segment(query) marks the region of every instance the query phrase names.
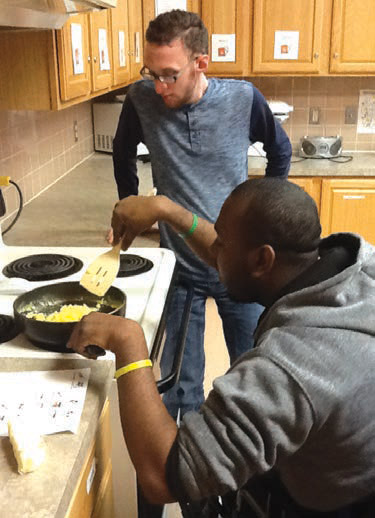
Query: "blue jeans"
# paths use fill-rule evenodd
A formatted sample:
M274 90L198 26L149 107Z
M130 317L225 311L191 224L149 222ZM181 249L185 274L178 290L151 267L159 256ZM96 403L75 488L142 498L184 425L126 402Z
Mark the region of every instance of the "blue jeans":
M193 285L195 290L186 341L186 345L181 369L179 382L164 394L163 400L169 412L173 417L177 416L179 410L181 415L190 410L198 410L204 401L204 392L203 385L205 365L204 341L205 319L205 306L207 297L213 297L217 305L219 314L222 320L224 335L231 363L243 353L254 346L253 335L260 315L264 308L257 304L246 304L233 302L229 297L225 288L219 281L216 273L213 269L204 280L190 277L187 282ZM174 357L178 331L181 319L186 293L186 288L182 285L177 285L167 318L166 329L166 340L161 361L161 372L163 377L170 372Z

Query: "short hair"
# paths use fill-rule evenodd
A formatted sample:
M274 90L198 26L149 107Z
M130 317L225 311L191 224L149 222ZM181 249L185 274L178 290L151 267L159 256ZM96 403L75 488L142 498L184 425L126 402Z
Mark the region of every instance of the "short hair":
M150 43L155 43L159 45L167 45L179 37L182 41L185 48L193 54L208 54L208 32L203 22L197 13L175 9L161 14L151 21L146 31L146 40Z
M239 225L243 236L250 243L256 245L269 244L277 251L303 253L312 252L318 248L321 238L321 227L317 208L313 199L301 188L295 184L283 179L266 177L246 181L235 188L231 195L241 205L241 212L244 217Z

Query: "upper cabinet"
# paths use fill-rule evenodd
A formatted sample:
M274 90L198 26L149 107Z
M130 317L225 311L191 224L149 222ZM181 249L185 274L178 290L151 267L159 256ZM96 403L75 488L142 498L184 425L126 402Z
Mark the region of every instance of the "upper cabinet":
M332 0L254 0L253 72L265 74L323 74L328 72L329 46Z
M375 73L375 4L374 0L334 0L333 9L332 34L331 50L330 71L334 73L349 74L362 74Z
M155 7L155 0L143 0L143 13L144 31L145 34L150 21L155 18L156 14ZM186 8L188 11L195 12L201 15L201 2L206 0L186 0Z
M129 20L129 37L130 59L130 82L140 79L139 73L143 65L143 42L144 38L143 25L143 21L142 0L128 0Z
M210 58L208 74L218 76L245 76L250 74L250 55L252 36L251 25L252 27L252 15L251 2L248 0L202 0L202 18L208 30L209 36Z
M89 96L91 92L106 91L112 86L112 54L109 10L104 10L87 15L83 14L71 16L61 31L57 31L57 45L58 51L57 56L59 68L59 76L61 95L61 100L66 101L82 96Z
M143 58L143 22L142 3L138 0L118 0L116 9L106 9L89 13L72 15L61 30L20 31L6 30L0 31L0 53L2 57L0 71L0 109L27 110L57 110L92 98L128 84L138 78Z

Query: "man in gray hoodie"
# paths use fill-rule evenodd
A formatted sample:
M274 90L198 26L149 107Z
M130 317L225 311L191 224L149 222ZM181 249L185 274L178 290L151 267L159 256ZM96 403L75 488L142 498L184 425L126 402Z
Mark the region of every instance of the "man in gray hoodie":
M255 510L268 501L269 516L308 517L375 517L375 504L371 501L375 490L375 318L375 248L354 234L335 234L321 241L319 220L315 203L304 191L292 183L277 179L263 178L244 182L225 201L215 226L193 215L164 196L127 198L118 203L112 216L115 242L121 238L125 250L137 234L158 220L166 222L178 232L189 232L193 218L195 226L188 239L191 247L209 264L216 267L222 281L236 300L262 303L266 308L256 331L254 350L244 353L223 376L215 380L212 390L199 412L187 412L179 429L166 410L158 394L151 369L144 368L148 353L141 328L134 321L93 312L76 327L68 344L83 355L87 344L94 343L112 351L116 356L120 409L125 439L144 494L153 502L198 502L221 494L223 505L231 501L232 510L243 495L246 508L241 516L258 516Z

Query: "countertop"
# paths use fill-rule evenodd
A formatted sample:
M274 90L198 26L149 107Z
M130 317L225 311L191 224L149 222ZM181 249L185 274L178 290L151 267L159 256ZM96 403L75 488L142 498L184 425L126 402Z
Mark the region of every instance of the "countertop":
M114 361L99 361L83 359L39 359L1 358L1 371L7 372L11 371L54 370L75 369L87 367L91 367L91 372L78 433L74 434L68 432L44 436L46 448L46 460L36 471L25 475L20 475L17 471L17 464L13 454L12 447L8 437L0 437L0 484L1 518L63 518L66 514L85 459L95 434L98 420L109 391L113 379Z
M353 156L353 159L345 163L333 161L342 159L336 159L332 160L328 159L302 159L296 156L292 156L292 161L289 176L304 176L308 177L312 176L343 177L355 177L360 176L375 177L375 153L366 152L360 153L348 153L343 154ZM253 176L264 175L266 164L266 159L262 157L249 157L248 166L249 176Z

